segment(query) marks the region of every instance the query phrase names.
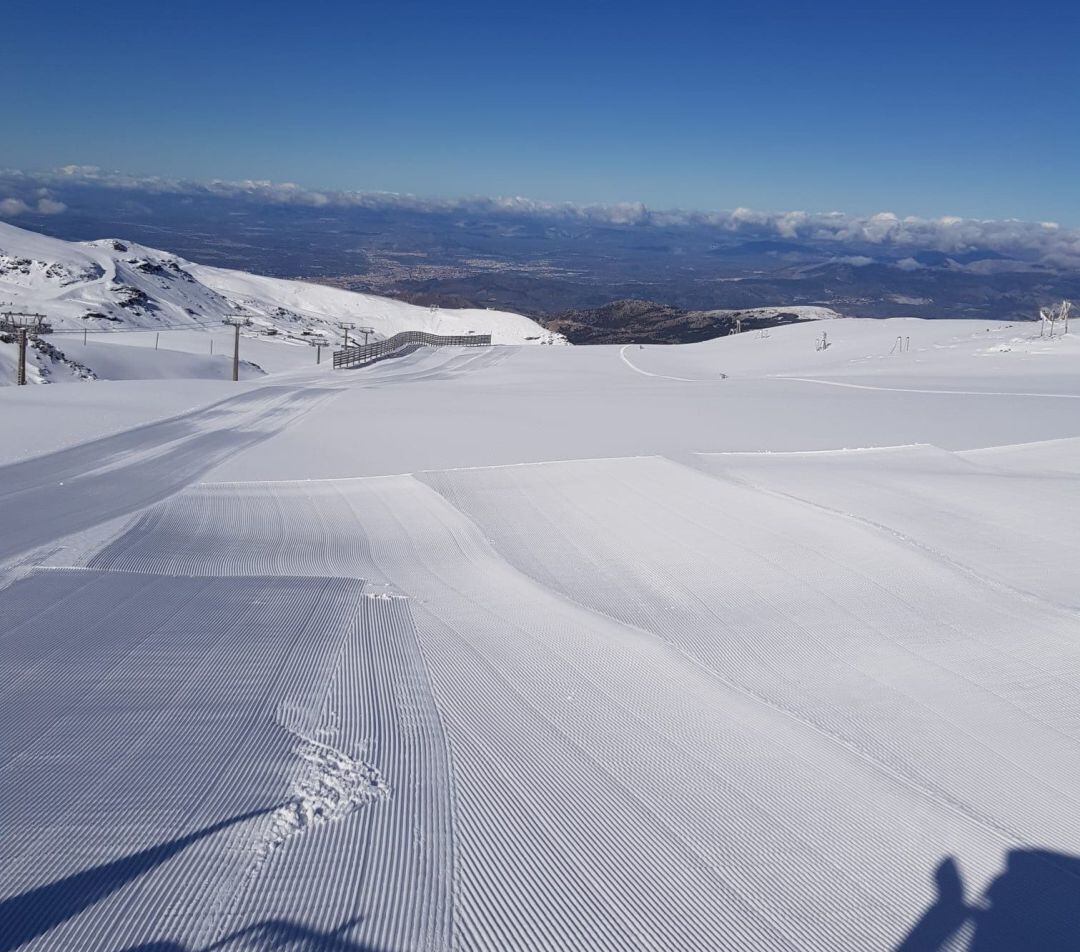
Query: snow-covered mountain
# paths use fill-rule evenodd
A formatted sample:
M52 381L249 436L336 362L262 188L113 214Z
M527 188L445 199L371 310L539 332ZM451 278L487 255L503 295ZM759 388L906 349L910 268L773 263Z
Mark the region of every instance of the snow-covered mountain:
M253 330L300 339L317 336L340 340L336 322L349 321L374 329L376 340L408 329L447 334L491 334L495 344L566 343L527 317L503 311L430 309L394 300L297 281L277 279L198 265L171 254L126 241L108 239L86 242L67 242L0 223L0 308L43 313L55 329L100 331L133 328L155 329L216 324L228 315L240 314L252 320ZM39 348L31 362L39 368L60 358ZM51 346L62 349L65 337L55 336Z

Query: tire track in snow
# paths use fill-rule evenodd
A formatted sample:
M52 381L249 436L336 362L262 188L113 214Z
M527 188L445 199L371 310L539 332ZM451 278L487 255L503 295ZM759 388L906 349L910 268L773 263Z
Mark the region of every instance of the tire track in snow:
M267 387L208 410L162 423L150 425L23 462L0 468L0 521L6 529L0 540L0 562L49 542L140 509L172 494L227 457L266 438L335 391L324 389Z
M166 504L146 511L129 532L92 558L89 566L100 569L218 576L241 575L341 575L341 567L355 561L351 554L357 542L340 520L351 517L348 507L298 507L290 501L289 484L262 483L245 485L243 504L237 506L237 489L230 484L202 484L192 487Z
M350 377L350 384L366 389L379 388L385 384L396 386L402 383L450 379L482 370L499 364L510 358L515 348L502 346L458 349L454 348L426 348L421 345L411 354L381 361L366 368L355 369L364 376Z

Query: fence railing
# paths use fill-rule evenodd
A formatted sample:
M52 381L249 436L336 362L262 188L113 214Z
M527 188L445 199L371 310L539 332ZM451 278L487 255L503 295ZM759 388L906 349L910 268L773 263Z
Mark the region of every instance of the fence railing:
M333 352L333 368L338 369L359 367L382 359L410 346L487 346L491 344L491 335L439 335L418 331L410 331L397 334L387 339L369 344L352 346Z

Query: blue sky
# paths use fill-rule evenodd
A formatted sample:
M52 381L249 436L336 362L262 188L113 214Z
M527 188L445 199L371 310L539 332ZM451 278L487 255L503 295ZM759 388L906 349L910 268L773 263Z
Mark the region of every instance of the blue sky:
M799 209L1020 218L1080 225L1080 84L1075 61L1080 42L1080 15L1073 3L837 3L354 3L329 0L112 5L8 0L0 58L5 103L0 118L0 167L38 169L74 163L173 177L286 180L314 187L411 192L423 195L522 195L541 200L587 202L642 201L654 207Z

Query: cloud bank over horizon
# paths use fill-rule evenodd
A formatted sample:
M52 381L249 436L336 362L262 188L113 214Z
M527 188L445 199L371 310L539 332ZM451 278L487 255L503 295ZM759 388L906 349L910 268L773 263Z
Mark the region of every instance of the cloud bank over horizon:
M397 193L314 189L293 183L264 180L203 181L132 175L85 165L71 165L45 171L0 170L0 218L64 214L79 188L107 189L122 192L227 200L261 205L333 210L395 210L430 214L499 216L578 226L715 229L717 233L748 240L768 240L820 249L834 247L838 256L849 254L852 265L871 261L850 250L864 249L891 253L905 270L920 267L911 254L924 250L959 256L985 253L1061 270L1080 270L1080 229L1066 228L1054 222L1033 222L1014 219L976 219L945 216L937 218L903 217L888 211L862 216L841 212L761 211L745 208L717 211L653 209L639 202L608 204L555 203L520 197L489 197L433 198Z

